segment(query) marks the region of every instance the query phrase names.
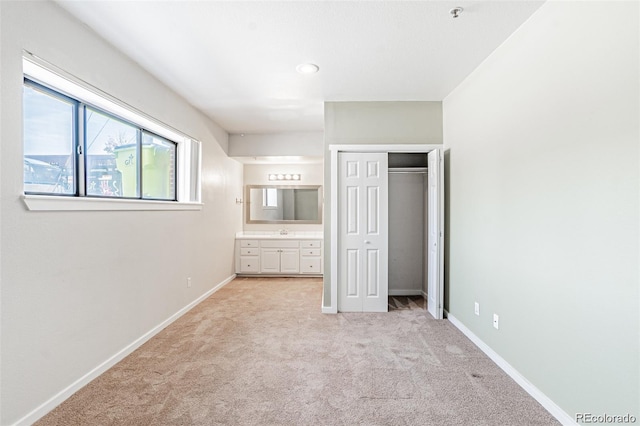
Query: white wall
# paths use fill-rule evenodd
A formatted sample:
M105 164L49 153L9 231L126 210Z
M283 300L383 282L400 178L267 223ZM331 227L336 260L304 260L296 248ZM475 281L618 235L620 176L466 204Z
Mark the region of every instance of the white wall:
M284 182L274 182L268 180L268 174L301 174L301 180L295 183L297 185L318 185L323 186L323 163L299 164L274 164L245 164L244 169L244 174L245 194L242 199L246 199L246 185L288 185L292 183ZM284 228L294 231L310 231L319 232L323 230L323 224L295 224L291 225L277 224L246 224L246 205L243 205L243 215L244 231L275 231Z
M331 168L329 145L335 144L443 144L442 109L442 102L325 102L325 138L324 163L325 173L324 184L325 208L324 235L324 306L329 308L332 304L330 291L331 287L330 274L331 270L330 253L331 244L330 237L330 214L332 206L330 202Z
M571 417L582 412L613 415L630 413L639 418L639 216L639 11L638 2L553 2L547 2L444 101L444 142L449 154L450 177L449 294L449 311ZM491 328L492 313L500 314L500 331ZM473 315L474 301L480 302L480 317Z
M241 229L241 213L233 200L242 196L242 165L226 156L227 134L171 91L51 2L4 2L0 3L1 58L0 141L1 288L1 425L12 424L25 416L91 370L233 274L234 233ZM202 211L110 212L29 212L22 203L22 48L27 50L131 105L203 142L203 200L205 205ZM186 276L192 277L192 288L186 286Z

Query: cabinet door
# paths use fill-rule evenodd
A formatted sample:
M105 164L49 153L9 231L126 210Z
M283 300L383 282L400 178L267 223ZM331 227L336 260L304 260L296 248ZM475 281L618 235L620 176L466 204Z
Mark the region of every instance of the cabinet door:
M280 261L280 272L287 273L296 274L300 272L299 263L299 249L280 249L281 253Z
M265 273L276 273L280 272L280 249L274 248L262 248L261 251L261 267L260 272Z

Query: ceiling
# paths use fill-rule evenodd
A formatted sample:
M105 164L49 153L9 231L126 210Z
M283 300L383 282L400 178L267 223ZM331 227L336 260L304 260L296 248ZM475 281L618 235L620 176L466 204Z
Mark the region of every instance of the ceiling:
M206 114L230 133L270 133L323 131L324 101L441 101L541 5L542 1L487 1L481 0L445 1L148 1L56 0L60 5ZM301 75L294 70L299 63L316 63L321 69L316 75ZM465 9L455 20L449 11L458 5Z

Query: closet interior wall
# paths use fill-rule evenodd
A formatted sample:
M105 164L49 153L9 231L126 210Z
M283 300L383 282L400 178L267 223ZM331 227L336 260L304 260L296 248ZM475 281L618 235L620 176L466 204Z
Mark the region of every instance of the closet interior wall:
M427 283L427 258L426 254L427 228L427 188L427 153L389 153L389 204L389 296L423 295L426 299Z

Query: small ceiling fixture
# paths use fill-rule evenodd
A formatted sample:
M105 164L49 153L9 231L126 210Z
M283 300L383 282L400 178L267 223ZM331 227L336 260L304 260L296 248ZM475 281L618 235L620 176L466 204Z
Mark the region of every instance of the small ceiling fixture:
M300 64L296 67L296 71L301 74L313 74L319 71L319 66L315 64L311 63L302 63L304 64Z
M453 18L458 18L464 9L461 7L456 7L450 10L450 12Z

